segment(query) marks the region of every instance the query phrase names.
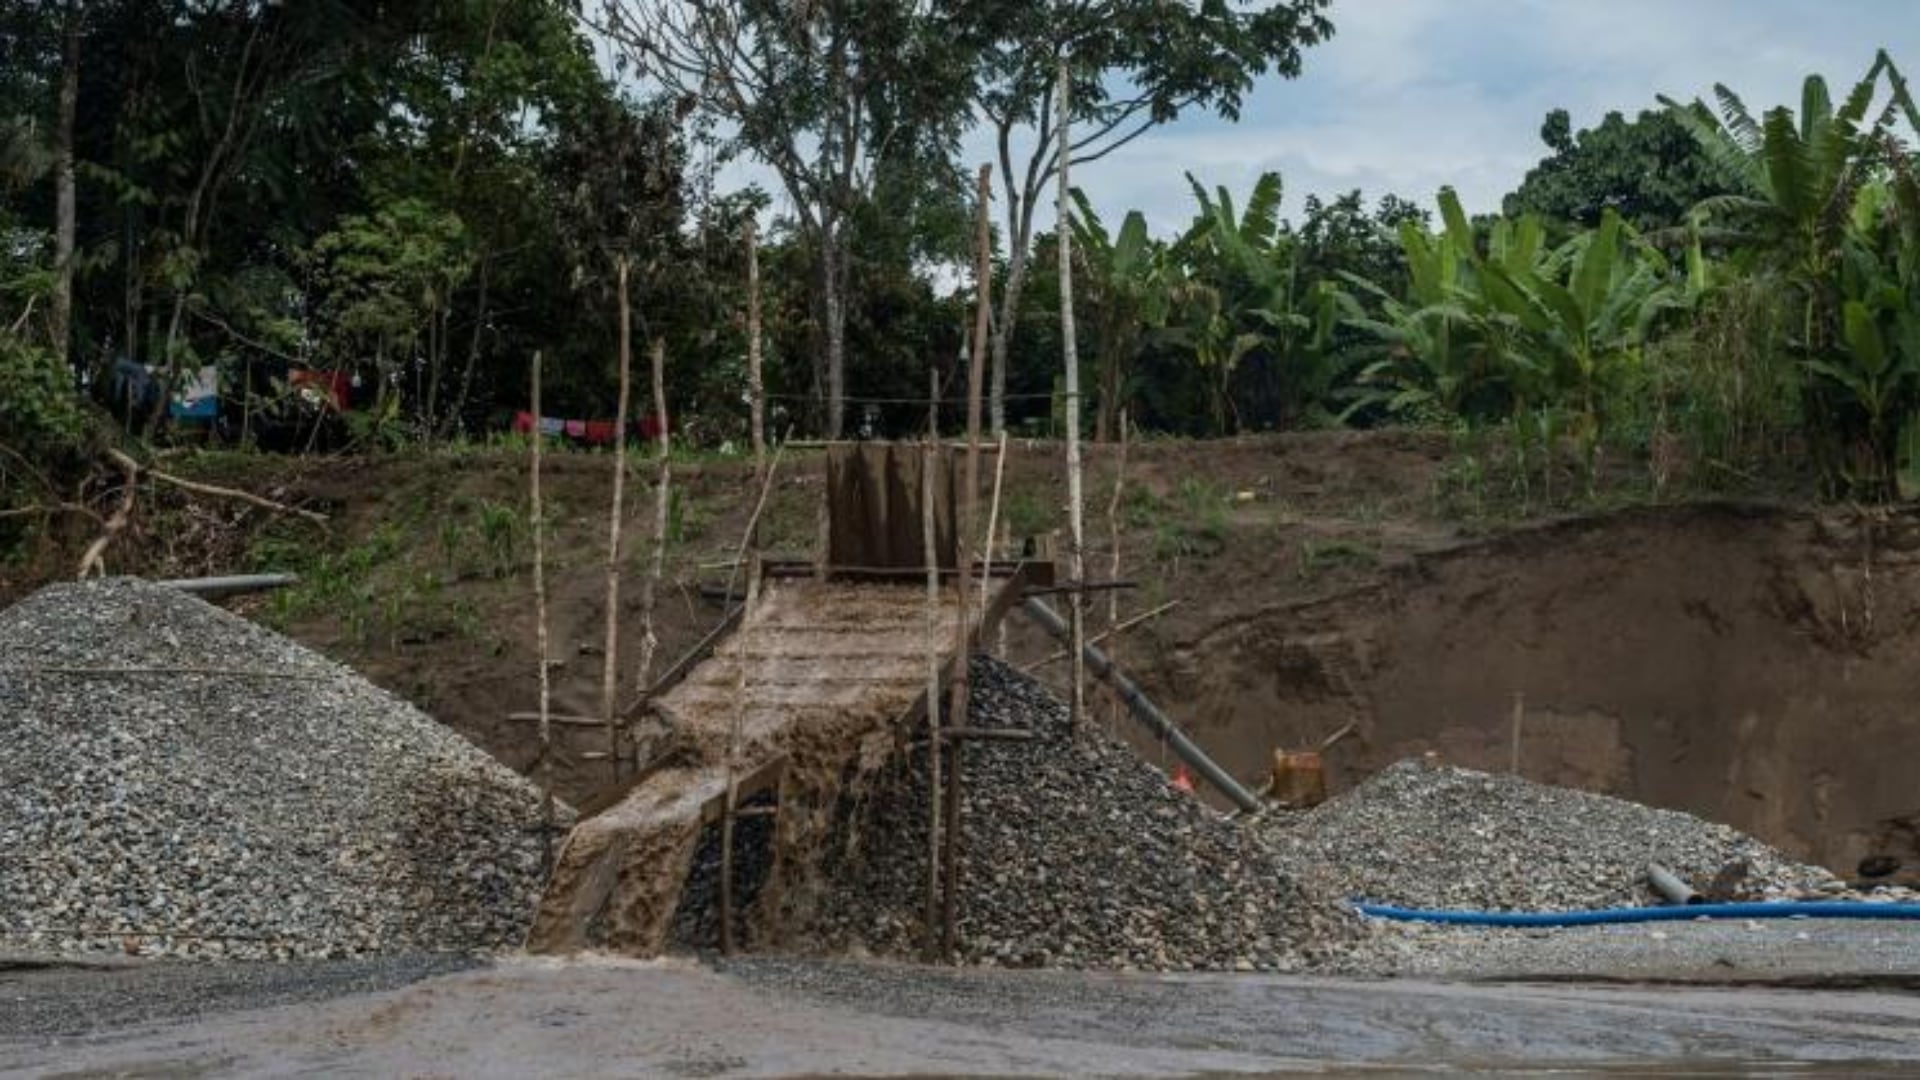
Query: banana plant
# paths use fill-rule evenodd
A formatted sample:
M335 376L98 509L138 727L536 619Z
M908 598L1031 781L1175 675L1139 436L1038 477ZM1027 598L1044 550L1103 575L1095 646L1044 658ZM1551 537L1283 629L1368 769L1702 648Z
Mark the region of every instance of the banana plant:
M1138 210L1127 213L1117 234L1110 234L1080 189L1072 190L1076 213L1071 221L1077 251L1087 271L1082 278L1092 309L1099 367L1096 436L1103 442L1111 439L1132 390L1131 368L1147 339L1165 327L1171 313L1175 276L1165 256L1165 247L1149 238L1145 218Z

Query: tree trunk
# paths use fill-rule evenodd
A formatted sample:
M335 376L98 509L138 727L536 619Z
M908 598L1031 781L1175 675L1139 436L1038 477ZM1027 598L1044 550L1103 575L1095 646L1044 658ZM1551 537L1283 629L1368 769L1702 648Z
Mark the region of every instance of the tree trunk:
M822 257L826 265L824 300L826 323L826 377L827 439L841 439L845 429L845 347L847 255L844 236L840 226L836 224L822 230Z
M1000 305L997 321L992 333L992 367L990 392L990 422L993 433L997 435L1006 431L1006 405L1007 371L1010 364L1010 352L1028 269L1028 259L1024 231L1009 240L1009 267Z
M443 433L450 436L459 432L462 426L461 421L470 393L473 377L480 351L487 313L489 281L490 256L483 256L480 262L478 295L473 328L459 388L452 408L447 415Z
M50 310L50 335L55 352L64 366L69 355L74 259L76 243L76 212L74 131L80 73L81 21L79 0L69 0L65 17L62 70L58 101L58 116L55 138L56 225L55 232L55 257L57 277Z

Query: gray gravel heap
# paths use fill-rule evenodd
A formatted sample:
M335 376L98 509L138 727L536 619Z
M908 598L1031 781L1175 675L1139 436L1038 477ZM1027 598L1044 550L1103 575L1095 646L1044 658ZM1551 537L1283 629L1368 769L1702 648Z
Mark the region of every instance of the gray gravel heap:
M971 727L1031 729L1039 736L1031 741L970 741L965 750L964 846L958 960L991 965L1173 970L1291 970L1335 964L1367 935L1361 920L1332 898L1302 889L1269 842L1170 786L1165 776L1097 727L1070 734L1066 708L1043 687L1004 664L977 658L972 667ZM926 763L924 749L908 756L853 813L861 854L832 870L834 885L825 933L829 943L917 957L925 883Z
M340 665L199 599L135 579L50 586L0 614L0 869L0 946L23 950L240 958L339 957L407 952L479 950L518 945L542 885L541 799L533 786L451 731Z
M1602 795L1413 759L1394 764L1346 793L1302 815L1270 814L1262 821L1290 853L1301 874L1336 895L1413 907L1500 910L1572 910L1653 903L1643 881L1646 864L1657 861L1703 889L1724 866L1744 861L1749 869L1741 893L1759 899L1835 891L1840 884L1824 869L1803 865L1731 827Z

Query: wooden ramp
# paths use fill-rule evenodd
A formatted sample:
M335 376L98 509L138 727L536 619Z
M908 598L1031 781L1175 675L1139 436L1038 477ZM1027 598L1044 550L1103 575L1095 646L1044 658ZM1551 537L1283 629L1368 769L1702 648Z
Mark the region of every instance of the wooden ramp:
M908 577L860 581L769 577L758 608L701 663L654 704L684 747L673 766L644 777L619 803L575 826L564 844L528 937L529 951L548 953L594 948L643 957L662 951L704 830L723 817L730 774L739 799L770 790L778 795L773 864L749 914L754 925L777 933L786 922L804 917L814 883L810 864L832 828L834 803L847 778L876 771L903 742L909 721L924 707L929 619L925 583ZM1020 567L992 578L985 612L976 601L972 641L997 621L1043 568ZM932 627L943 670L956 661L957 598L949 577ZM730 772L728 748L737 737L739 747Z

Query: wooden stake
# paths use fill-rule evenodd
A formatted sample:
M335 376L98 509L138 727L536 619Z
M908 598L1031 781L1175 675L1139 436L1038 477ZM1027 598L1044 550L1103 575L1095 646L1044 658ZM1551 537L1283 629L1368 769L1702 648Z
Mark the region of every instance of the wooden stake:
M1069 511L1069 577L1077 585L1085 582L1082 471L1080 440L1080 393L1073 303L1070 211L1070 81L1068 59L1062 54L1058 70L1058 111L1059 162L1056 241L1059 254L1061 325L1065 373L1065 426ZM1077 590L1071 594L1070 621L1072 660L1072 684L1070 702L1070 729L1076 729L1085 716L1085 596Z
M738 660L736 671L736 699L735 718L727 752L727 771L724 804L721 825L721 859L719 889L719 917L720 945L723 955L731 957L735 954L733 872L735 817L738 792L737 766L741 720L747 708L747 660L743 657Z
M554 861L554 802L552 786L552 736L548 630L544 551L544 524L541 485L541 457L543 438L538 421L541 414L541 377L542 353L533 353L531 376L531 408L535 421L531 439L530 508L534 557L533 573L536 609L536 642L538 677L539 740L541 757L539 770L542 799L546 866L550 871Z
M1121 561L1121 534L1119 524L1119 510L1124 487L1129 446L1128 417L1127 411L1123 406L1119 411L1119 446L1114 483L1107 513L1110 535L1110 556L1108 581L1120 581ZM1111 590L1107 596L1107 634L1111 635L1119 621L1119 590ZM1117 700L1109 703L1109 731L1118 726L1120 704Z
M1522 741L1522 732L1524 713L1524 696L1522 691L1515 691L1511 720L1510 774L1520 776L1520 757Z
M617 712L619 603L622 565L621 552L626 466L626 430L630 394L631 324L629 289L630 261L623 253L616 259L619 309L618 332L618 392L616 414L616 436L608 547L605 566L606 578L605 619L601 706L608 752L615 782L619 780L622 769L616 718Z
M930 369L929 428L922 459L921 496L922 503L923 553L926 564L925 640L926 666L926 706L929 736L928 751L928 874L925 892L924 924L926 929L925 947L930 957L939 946L941 817L940 702L940 638L939 634L940 572L935 534L935 470L938 460L938 372Z
M664 379L664 341L656 337L650 345L650 358L653 413L657 428L658 469L655 488L656 498L650 569L643 585L641 612L642 635L636 685L650 687L651 670L658 642L654 626L658 587L663 574L670 506L671 470L671 438Z
M756 225L755 218L749 216L743 229L748 265L748 303L747 326L751 442L756 480L765 483L766 449L764 424L765 410L761 339L762 319ZM757 523L748 540L751 550L746 591L746 607L749 612L757 605L760 587L760 536Z

